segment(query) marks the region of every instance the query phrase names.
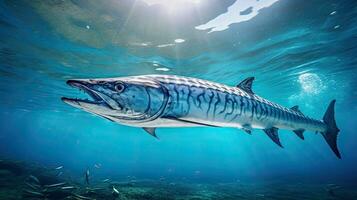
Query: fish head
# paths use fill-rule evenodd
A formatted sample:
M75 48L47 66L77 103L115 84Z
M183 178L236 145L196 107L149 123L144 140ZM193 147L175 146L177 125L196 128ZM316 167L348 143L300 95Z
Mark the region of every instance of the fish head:
M83 99L62 97L62 100L69 105L82 109L86 111L103 117L113 121L125 124L132 125L147 121L156 117L161 114L166 106L168 95L164 87L158 82L152 79L142 79L134 77L124 77L122 78L94 79L76 79L68 80L67 84L75 88L77 88L83 91L91 97L91 99Z

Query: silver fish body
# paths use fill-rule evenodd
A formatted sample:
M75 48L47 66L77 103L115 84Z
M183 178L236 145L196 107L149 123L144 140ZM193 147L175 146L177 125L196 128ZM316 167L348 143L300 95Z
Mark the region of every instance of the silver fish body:
M335 100L331 101L322 120L313 119L304 115L297 106L287 108L267 100L255 94L252 90L253 77L247 78L235 87L195 78L167 75L143 75L137 76L103 79L79 79L66 81L70 85L83 90L91 96L93 100L74 99L63 97L63 101L71 105L121 124L138 127L142 127L150 134L156 137L155 128L160 127L189 127L198 126L231 127L240 128L249 133L254 129L261 129L277 144L281 146L278 134L279 129L291 130L302 139L304 139L303 132L307 130L321 133L335 154L340 158L340 154L337 147L337 137L339 130L334 119L334 110Z
M231 87L221 84L194 78L188 78L175 76L153 75L133 77L142 80L148 79L160 82L167 90L168 99L165 111L159 117L152 121L139 125L149 127L161 127L202 126L232 127L243 128L248 127L262 129L276 127L281 129L296 130L302 129L321 132L326 131L326 125L320 120L315 120L306 116L299 112L279 105L269 101L255 94L250 94L237 87ZM180 121L174 120L179 118Z

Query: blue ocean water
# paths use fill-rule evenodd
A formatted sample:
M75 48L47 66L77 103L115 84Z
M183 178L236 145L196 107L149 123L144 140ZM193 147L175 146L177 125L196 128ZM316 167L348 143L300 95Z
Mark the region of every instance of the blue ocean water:
M5 1L0 2L0 154L3 158L35 162L51 167L63 166L64 171L80 178L86 169L90 169L93 181L106 178L117 179L133 175L139 179L165 179L216 183L242 180L255 181L274 180L340 182L357 182L356 130L357 68L357 5L355 1L320 0L304 1L286 1L282 0L258 1L211 0L171 2L157 0L89 1L76 0L68 1ZM157 133L160 140L154 139L139 128L123 126L66 105L61 100L61 96L79 96L84 95L64 83L71 78L94 78L117 77L145 74L164 74L188 76L209 80L233 86L248 76L255 76L254 90L257 94L272 101L288 107L298 105L303 113L316 119L321 119L330 101L336 99L336 122L341 131L338 138L342 159L337 159L319 133L306 132L304 142L291 132L280 130L280 136L284 149L279 148L260 130L254 130L251 136L236 128L158 128Z

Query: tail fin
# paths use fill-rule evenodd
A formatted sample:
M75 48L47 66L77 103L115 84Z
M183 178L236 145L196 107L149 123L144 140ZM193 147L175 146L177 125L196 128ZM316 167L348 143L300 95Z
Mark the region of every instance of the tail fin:
M329 105L327 109L323 118L323 122L327 125L327 129L325 132L321 132L321 133L328 144L332 150L336 155L339 158L341 158L341 156L337 146L337 136L340 130L338 129L336 124L334 115L335 115L334 109L336 100L332 100Z

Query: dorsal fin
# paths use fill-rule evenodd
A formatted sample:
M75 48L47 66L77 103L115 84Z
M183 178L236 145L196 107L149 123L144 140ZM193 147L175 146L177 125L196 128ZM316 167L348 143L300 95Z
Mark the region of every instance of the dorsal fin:
M290 109L296 112L298 112L298 113L303 115L303 113L299 110L299 106L297 105L294 106L290 108Z
M252 90L252 84L255 78L253 77L249 77L245 79L238 84L237 87L241 89L250 94L254 94L254 92Z
M298 105L294 105L296 106L291 107L291 110L298 111L299 110L299 106Z
M263 129L263 130L273 141L275 143L279 146L283 148L282 143L281 145L278 133L278 128L274 127L267 129Z
M155 134L156 128L154 127L143 127L144 130L151 135L156 138L159 139L156 134L156 132Z

